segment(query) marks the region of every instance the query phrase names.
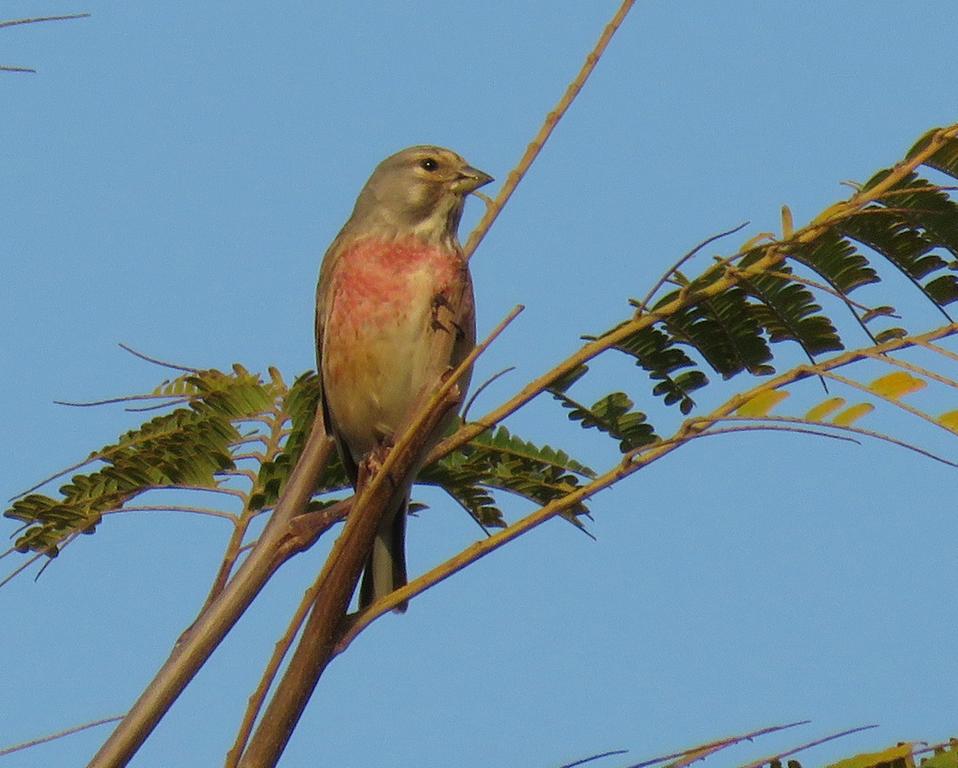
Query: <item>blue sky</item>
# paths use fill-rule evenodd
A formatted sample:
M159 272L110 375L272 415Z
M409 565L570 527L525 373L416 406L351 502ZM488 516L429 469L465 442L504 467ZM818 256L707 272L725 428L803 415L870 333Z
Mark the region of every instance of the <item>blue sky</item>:
M200 3L28 2L0 2L0 18L89 11L91 19L0 30L0 64L36 66L37 75L2 74L0 300L8 451L0 483L5 498L115 438L137 421L121 411L68 409L52 404L149 390L165 375L117 349L120 341L157 357L197 366L277 366L289 378L313 365L312 304L318 264L373 166L389 153L415 142L445 144L503 180L614 11L616 2ZM329 668L282 765L554 766L609 749L630 749L618 766L732 733L808 717L815 723L715 763L747 759L850 726L880 722L881 729L808 752L810 764L902 740L945 738L954 732L955 539L954 470L879 444L856 446L795 436L724 436L690 446L593 501L595 543L557 520L416 599L407 615L380 620ZM789 204L799 225L848 193L841 180L861 180L897 160L926 128L954 121L958 87L952 67L957 9L952 2L643 2L639 1L587 87L473 260L482 336L517 302L528 309L481 363L474 382L510 364L519 369L486 391L481 403L490 408L575 348L579 334L599 331L626 317L628 297L643 295L662 270L697 241L748 220L748 235L779 228L779 206ZM229 531L216 520L130 514L115 516L60 557L35 584L28 575L1 590L3 668L1 745L125 710L144 686L204 597ZM218 764L274 640L322 560L316 550L282 571L132 763L139 768ZM468 544L478 531L448 500L425 491L431 509L410 524L410 570L419 572ZM558 445L598 468L615 460L609 445L570 426L556 405L542 401L509 423L525 437ZM663 430L671 423L627 361L609 361L578 395L626 389ZM107 734L99 729L7 759L16 766L82 765ZM955 456L949 441L891 413L872 422ZM906 303L919 330L939 322L924 306ZM924 403L937 412L956 407L942 398Z

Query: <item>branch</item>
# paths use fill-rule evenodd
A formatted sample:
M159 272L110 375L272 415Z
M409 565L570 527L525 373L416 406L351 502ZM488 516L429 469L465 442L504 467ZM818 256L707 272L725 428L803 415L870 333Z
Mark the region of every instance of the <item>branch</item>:
M140 352L121 342L117 345L125 351L136 357L159 366L188 373L200 373L201 369L166 362L152 357Z
M922 150L896 165L880 183L826 209L807 226L794 232L790 238L771 244L763 256L747 268L735 268L700 290L685 292L652 313L637 312L633 318L606 334L586 344L549 371L528 384L512 398L477 421L463 426L453 435L443 440L431 451L425 463L437 461L512 414L556 382L605 351L615 346L634 334L689 306L722 293L751 277L760 275L784 262L791 247L815 241L837 223L867 207L935 154L949 141L958 137L958 124L937 132ZM879 345L876 349L885 349L887 345Z
M275 552L293 518L305 510L332 454L333 444L324 431L321 409L317 414L302 455L291 475L272 516L256 546L217 599L204 610L189 631L180 639L167 660L120 724L91 761L88 768L117 768L126 765L171 706L247 608L280 564L275 557Z
M627 754L628 750L612 750L606 752L600 753L565 764L559 768L576 768L587 763L606 757Z
M320 428L322 417L318 411L315 425L303 453L267 527L251 554L220 596L201 614L122 722L90 763L88 768L117 768L126 764L146 739L175 700L255 597L279 564L274 561L273 551L289 522L306 509L317 478L321 476L332 450L332 445ZM466 259L470 256L490 227L559 120L582 86L635 0L624 0L619 11L605 30L579 75L569 87L557 111L550 115L518 166L510 175L493 207L489 208L464 248ZM132 354L168 367L195 372L191 369L156 361L124 346Z
M67 20L90 17L91 13L79 13L75 14L53 16L26 18L0 21L0 28L51 21Z
M471 367L473 363L524 308L517 306L460 364L442 383L390 449L380 469L365 483L362 478L343 531L335 543L314 586L315 600L298 645L282 678L239 764L245 768L259 768L276 764L300 718L322 673L335 655L337 644L345 629L348 606L371 548L382 516L405 495L406 480L419 464L424 443L463 397L456 383Z
M732 397L709 414L688 419L671 438L639 448L626 455L620 463L574 491L543 506L486 539L476 542L359 614L345 632L336 649L337 654L345 650L355 637L372 622L401 603L407 601L495 550L553 518L573 508L606 488L667 455L677 448L695 438L709 434L720 434L718 430L707 432L714 424L729 417L743 405L760 393L812 377L823 375L830 371L870 357L875 354L925 345L929 342L958 333L958 323L952 323L919 336L895 339L875 347L852 350L815 365L801 365ZM943 460L914 446L901 443L905 447L916 450L938 460ZM867 433L871 436L890 439L877 433ZM454 437L461 435L467 428L459 430ZM443 448L441 443L433 453ZM854 429L860 433L865 435L866 431Z
M637 306L637 312L641 313L647 309L648 305L660 288L686 263L702 250L713 242L741 231L749 222L744 222L738 226L711 236L703 240L689 250L666 270L660 277Z
M781 725L772 726L760 729L744 734L726 738L711 742L678 752L650 759L629 766L628 768L647 768L655 764L682 758L695 754L706 752L710 753L744 741L751 741L756 737L808 724L810 720L804 720Z
M123 715L119 715L100 719L76 726L51 734L5 748L0 749L0 757L4 756L45 743L53 741L97 726L117 721L122 719Z
M224 768L236 768L248 741L257 717L269 690L275 679L283 660L291 648L294 640L316 599L320 585L318 581L308 588L289 623L286 632L277 642L259 683L251 695L233 746L227 755Z
M611 39L622 23L634 3L634 0L624 0L612 19L605 28L593 49L588 55L579 73L569 85L554 109L547 115L543 124L517 165L509 174L499 193L494 201L488 201L485 214L470 235L463 249L465 259L469 260L481 241L542 149L560 120L565 114L591 74Z
M175 512L221 518L230 521L235 527L238 523L237 516L231 513L211 508L180 505L135 505L120 507L98 513L103 516L128 512Z

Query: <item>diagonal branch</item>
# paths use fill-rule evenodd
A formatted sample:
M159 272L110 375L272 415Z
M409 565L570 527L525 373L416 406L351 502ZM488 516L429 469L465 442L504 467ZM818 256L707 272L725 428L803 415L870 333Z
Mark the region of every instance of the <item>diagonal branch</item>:
M709 414L688 419L670 439L641 447L627 454L620 463L566 495L550 502L486 539L476 542L357 615L337 645L336 654L343 652L359 633L379 617L508 543L658 460L695 438L705 435L714 424L729 417L743 405L762 392L777 389L804 379L824 375L831 371L871 357L875 354L921 346L958 333L958 323L952 323L919 336L896 339L874 347L852 350L813 365L801 365L732 397ZM876 432L870 436L883 437Z
M239 764L245 768L259 768L276 764L300 718L321 675L335 654L336 645L345 630L348 605L354 592L383 514L405 494L405 480L417 466L423 444L447 415L463 399L457 383L478 357L523 309L518 305L462 362L441 384L391 448L381 467L357 492L343 531L335 543L315 584L315 600L298 645L270 703Z
M58 732L0 749L0 757L1 757L59 739L102 725L117 721L122 719L123 715L111 716L68 728Z
M290 477L272 516L256 546L218 597L203 611L194 624L175 646L170 656L120 724L94 757L87 768L117 768L125 766L250 604L281 563L276 560L275 553L292 519L306 508L332 454L333 444L325 432L320 409L317 414L301 457Z
M517 165L509 174L499 193L494 201L487 201L486 211L479 223L470 235L463 249L464 255L467 260L472 256L481 241L490 228L551 135L559 121L565 114L588 79L615 33L624 21L635 0L624 0L612 19L605 28L596 44L587 57L579 73L569 85L554 109L548 113L543 124Z
M794 232L790 238L768 245L763 256L747 267L730 270L723 266L724 275L698 290L681 292L674 300L652 312L637 312L632 319L604 335L586 344L557 365L528 384L508 401L475 422L467 424L436 446L427 458L427 464L438 460L464 445L483 432L509 416L548 388L597 356L619 344L632 335L690 306L721 294L745 280L766 273L785 261L791 247L815 241L839 222L855 214L872 203L929 159L950 141L958 136L958 125L953 125L937 132L920 151L893 167L882 181L865 191L857 192L850 198L830 206L805 227ZM871 349L885 349L884 344Z
M742 768L759 768L774 761L779 761L784 758L818 745L866 730L877 728L877 724L859 726L836 733L811 741L805 743L789 750L765 757L742 766Z
M51 21L67 20L90 17L91 13L78 13L74 14L51 16L27 18L0 21L0 28Z

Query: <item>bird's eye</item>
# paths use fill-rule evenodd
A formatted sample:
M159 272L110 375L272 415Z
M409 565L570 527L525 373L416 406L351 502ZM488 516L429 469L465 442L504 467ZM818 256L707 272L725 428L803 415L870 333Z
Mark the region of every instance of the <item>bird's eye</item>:
M424 159L420 162L420 167L429 172L437 171L438 165L437 161L433 158L429 157Z

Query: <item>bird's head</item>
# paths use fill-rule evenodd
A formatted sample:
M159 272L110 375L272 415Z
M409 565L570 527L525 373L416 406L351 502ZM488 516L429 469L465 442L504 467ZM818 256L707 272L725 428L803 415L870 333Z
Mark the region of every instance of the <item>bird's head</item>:
M350 224L364 231L377 231L397 237L413 235L434 244L455 242L466 196L493 180L491 176L474 168L455 152L436 146L422 145L404 149L381 162L368 180L357 201Z

